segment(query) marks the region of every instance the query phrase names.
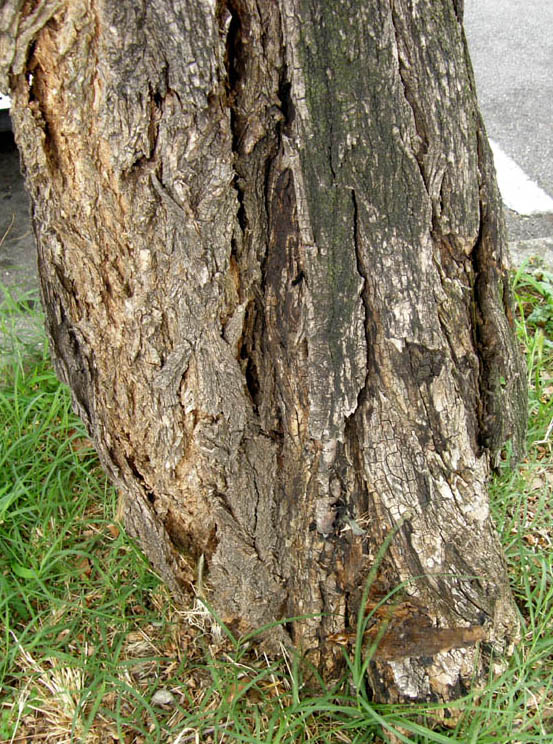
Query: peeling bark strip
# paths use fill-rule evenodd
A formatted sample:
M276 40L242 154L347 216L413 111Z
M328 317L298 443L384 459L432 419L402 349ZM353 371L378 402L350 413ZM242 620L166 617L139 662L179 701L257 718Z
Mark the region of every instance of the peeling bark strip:
M402 581L405 588L400 610L385 600L386 626L368 671L376 700L449 700L486 677L489 647L501 654L517 635L517 620L497 539L489 516L486 486L492 464L506 439L519 452L524 438L525 380L508 315L510 301L504 261L505 235L492 163L476 101L457 0L354 0L313 4L303 0L185 0L179 3L100 0L8 1L1 10L0 85L11 89L16 134L32 199L44 304L57 372L73 389L75 406L89 427L104 466L124 496L125 522L178 598L192 589L199 561L205 559L212 600L225 620L240 631L297 615L307 618L272 630L272 641L294 642L329 676L336 674L343 654L333 640L353 631L366 579L387 534L395 534L378 572L378 596L362 609L368 613ZM487 641L478 655L474 643Z
M480 626L470 626L466 628L435 628L431 626L418 626L415 622L405 626L400 633L394 632L384 633L380 639L376 632L368 633L365 640L364 651L371 659L393 661L414 657L416 658L429 657L455 649L469 646L486 639L486 631ZM337 634L329 638L330 642L345 646L355 643L357 635L353 634Z

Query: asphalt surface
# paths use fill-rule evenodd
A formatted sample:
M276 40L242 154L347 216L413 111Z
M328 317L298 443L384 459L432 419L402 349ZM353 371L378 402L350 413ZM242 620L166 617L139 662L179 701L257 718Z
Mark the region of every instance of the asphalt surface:
M483 114L488 134L523 170L525 174L553 198L553 1L547 0L465 0L465 29L476 79L480 108ZM541 256L548 265L553 267L553 212L525 217L507 209L506 213L512 255L516 263L533 254Z
M553 195L553 140L552 136L553 104L553 1L545 0L465 0L465 28L477 83L480 107L485 119L488 133L548 194Z

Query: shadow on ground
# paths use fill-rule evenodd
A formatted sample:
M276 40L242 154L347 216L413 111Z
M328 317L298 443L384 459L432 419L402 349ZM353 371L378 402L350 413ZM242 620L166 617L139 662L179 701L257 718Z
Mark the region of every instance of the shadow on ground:
M20 168L19 156L12 132L4 131L0 133L0 283L8 287L11 291L18 290L24 291L36 288L38 284L35 244L30 218L29 202Z

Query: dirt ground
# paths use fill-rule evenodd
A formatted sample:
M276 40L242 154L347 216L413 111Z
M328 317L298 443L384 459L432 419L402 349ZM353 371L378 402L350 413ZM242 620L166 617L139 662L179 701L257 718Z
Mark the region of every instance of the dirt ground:
M13 290L25 291L38 287L35 244L30 218L29 200L25 190L21 173L18 153L12 132L0 132L0 299L3 294L1 287L3 285Z

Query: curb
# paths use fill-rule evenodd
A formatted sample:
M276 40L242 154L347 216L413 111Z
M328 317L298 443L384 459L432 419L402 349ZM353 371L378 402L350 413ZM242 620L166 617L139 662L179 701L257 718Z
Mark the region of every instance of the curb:
M518 267L525 261L534 258L539 259L541 263L549 269L553 269L553 237L547 237L543 238L538 238L508 242L508 246L512 265Z

